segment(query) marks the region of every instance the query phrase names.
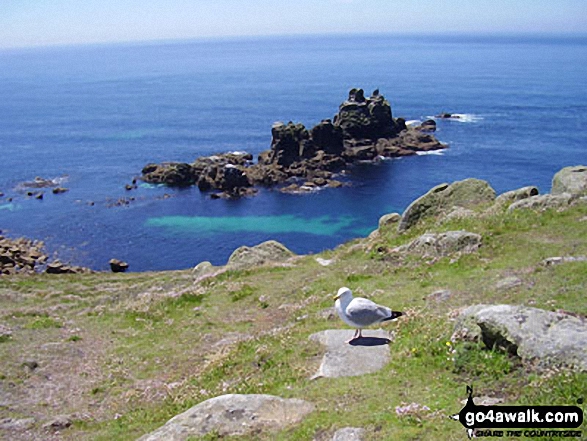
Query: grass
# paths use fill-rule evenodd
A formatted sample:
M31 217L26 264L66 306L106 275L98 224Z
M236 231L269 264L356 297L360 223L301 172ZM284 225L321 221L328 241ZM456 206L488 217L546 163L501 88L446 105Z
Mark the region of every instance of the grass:
M367 439L464 440L463 427L446 417L461 410L467 385L473 385L476 395L497 396L509 404L574 404L587 397L587 374L561 371L536 372L499 348L487 349L475 343L451 343L455 311L475 303L512 303L586 315L587 262L575 262L551 267L542 265L544 258L563 255L587 255L587 209L575 207L563 212L550 211L540 214L528 211L455 221L438 225L428 222L401 236L390 230L382 232L376 240L355 240L321 256L333 262L324 268L311 255L300 258L291 266L228 271L195 285L190 271L154 273L16 277L0 279L1 321L12 329L12 337L0 346L0 359L5 360L1 387L11 384L23 392L35 374L23 373L21 360L33 357L47 374L58 375L57 367L66 371L70 392L61 391L54 382L39 383L39 390L55 387L54 393L31 403L16 392L12 411L32 411L49 419L57 407L61 413L86 413L89 418L75 419L72 427L59 433L63 439L132 440L160 426L175 415L208 398L227 393L264 393L306 399L317 407L301 424L277 433L254 435L237 439L284 440L331 439L334 431L350 424L367 429ZM346 285L356 293L407 312L406 316L388 327L395 332L389 364L375 374L349 378L309 380L318 367L323 350L308 340L310 334L331 328L346 328L339 320L329 321L324 314L338 288ZM446 231L462 229L483 235L483 244L477 254L439 258L398 257L392 250L427 231ZM509 276L517 276L523 283L509 290L496 289L497 281ZM449 299L439 303L427 296L440 289L450 291ZM54 366L53 349L70 362L71 367ZM404 416L396 411L414 403L419 410ZM8 410L0 407L0 418L10 416ZM211 433L202 439L220 439L220 435Z

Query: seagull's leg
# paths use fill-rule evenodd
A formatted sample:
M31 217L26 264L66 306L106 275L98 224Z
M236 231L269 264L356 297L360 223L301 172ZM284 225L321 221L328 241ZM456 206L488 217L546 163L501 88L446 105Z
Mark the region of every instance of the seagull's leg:
M345 342L345 343L349 343L355 340L356 338L357 340L357 334L361 331L358 329L356 329L354 334L352 338L346 341Z

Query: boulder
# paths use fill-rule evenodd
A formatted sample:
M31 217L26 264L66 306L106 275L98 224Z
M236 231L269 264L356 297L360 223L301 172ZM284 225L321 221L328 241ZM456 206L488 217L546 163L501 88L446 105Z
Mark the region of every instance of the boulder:
M554 195L550 194L533 196L513 203L507 208L508 212L521 209L529 209L537 211L544 211L548 209L554 209L565 208L569 206L573 200L573 196L568 193L563 193Z
M399 222L401 221L401 215L398 213L389 213L391 214L386 214L379 218L378 227L380 230L394 226Z
M567 193L576 196L587 196L587 166L573 166L564 168L555 174L553 178L552 185L551 194L558 195Z
M249 435L277 431L286 427L300 423L308 414L314 411L315 405L300 399L284 399L276 396L256 394L248 395L230 394L216 397L205 401L174 417L157 430L140 438L139 441L182 441L196 437L201 437L210 433L222 437L228 436Z
M112 272L116 273L123 272L127 271L129 264L126 262L116 259L112 258L109 262L110 267Z
M514 202L538 195L539 191L537 187L533 186L528 186L518 189L509 191L502 194L497 197L495 201L496 204L508 205Z
M486 214L494 214L499 213L508 208L513 204L519 201L527 199L539 195L539 191L537 187L533 186L528 186L513 190L500 194L495 200L494 204L486 210Z
M365 332L362 339L355 340L350 344L346 342L352 337L354 331L348 330L328 330L313 334L309 337L311 341L315 341L326 347L326 352L323 357L322 361L317 373L312 378L314 379L324 377L332 378L361 375L376 372L383 368L390 360L389 344L391 340L388 332L379 329Z
M462 181L458 181L451 184L444 183L436 186L410 204L403 214L402 219L398 227L398 231L403 232L414 226L420 221L424 219L441 215L453 210L455 206L471 209L481 205L493 202L495 199L495 192L491 186L485 181L476 179L467 179Z
M449 232L433 234L434 233L427 233L417 238L408 244L397 248L393 251L400 252L406 252L423 256L440 257L446 256L457 253L465 254L469 254L478 250L482 242L482 237L478 234L462 231L449 231Z
M458 318L452 339L482 340L489 349L496 346L520 357L524 363L531 363L541 368L554 368L564 366L580 371L587 371L587 319L569 313L561 312L552 312L530 307L500 304L502 305L475 305L464 310Z
M245 268L253 267L269 263L282 262L295 255L295 254L279 242L273 240L269 240L253 247L244 246L240 247L233 252L229 258L227 265L232 267Z

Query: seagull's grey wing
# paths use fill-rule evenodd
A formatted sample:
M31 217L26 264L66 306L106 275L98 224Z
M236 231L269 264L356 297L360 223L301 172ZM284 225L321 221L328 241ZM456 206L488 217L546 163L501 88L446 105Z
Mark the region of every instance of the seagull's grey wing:
M365 298L354 298L349 304L346 309L346 314L350 320L358 326L362 327L381 322L382 321L391 316L391 309L384 306L381 306Z

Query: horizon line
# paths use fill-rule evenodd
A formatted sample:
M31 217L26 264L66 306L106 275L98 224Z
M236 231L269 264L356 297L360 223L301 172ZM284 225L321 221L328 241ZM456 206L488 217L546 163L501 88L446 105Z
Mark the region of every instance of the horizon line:
M263 40L272 39L307 38L374 37L382 36L389 37L456 37L501 38L519 37L524 38L555 38L562 39L587 38L587 32L533 31L497 31L493 32L487 31L478 32L470 31L443 31L429 32L403 31L401 32L361 32L345 33L341 32L303 33L282 33L227 35L198 36L181 38L167 38L124 40L106 40L82 42L36 44L26 45L28 44L5 46L0 46L0 51L71 48L114 46L137 46L160 45L201 42L229 42Z

